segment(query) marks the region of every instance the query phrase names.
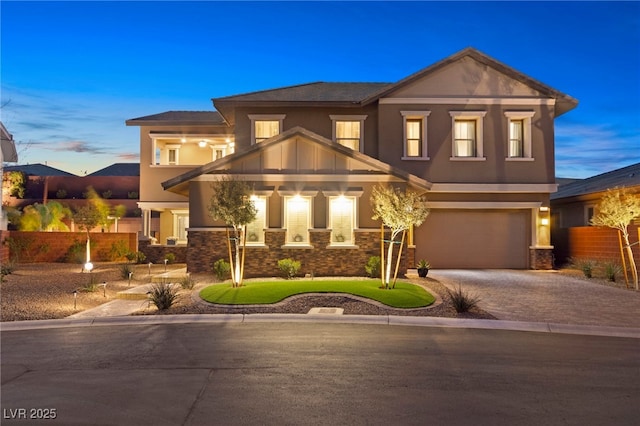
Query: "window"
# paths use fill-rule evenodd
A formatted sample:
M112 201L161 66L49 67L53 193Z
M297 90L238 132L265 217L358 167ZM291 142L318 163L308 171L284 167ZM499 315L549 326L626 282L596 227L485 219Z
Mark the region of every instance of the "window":
M333 123L333 141L356 151L363 152L363 125L367 115L349 116L331 115L330 117Z
M251 128L251 136L252 144L256 144L282 133L283 121L286 115L265 115L260 114L256 115L248 115L252 123Z
M532 155L531 130L531 118L536 114L532 111L507 111L504 113L508 120L507 161L529 161L533 160Z
M172 210L173 218L173 236L177 238L177 243L187 243L187 230L189 226L189 216L188 211L180 210Z
M266 227L266 196L257 196L253 195L251 199L256 207L257 213L255 220L246 226L247 239L246 240L248 245L265 244L265 237L264 230Z
M170 165L179 165L179 150L182 145L174 144L166 144L164 150L160 149L160 157L164 157L162 163Z
M595 214L595 206L593 205L587 205L585 206L584 207L584 216L585 226L592 226L591 224L591 220L592 220Z
M403 160L428 160L426 133L426 118L430 115L430 111L400 111L403 117L404 145Z
M452 123L452 160L485 160L483 150L483 119L486 114L484 111L451 111Z
M297 195L292 197L285 197L285 215L286 237L285 244L298 245L307 245L310 243L309 236L311 205L311 198Z
M354 240L353 232L355 225L355 208L356 206L355 197L347 197L342 195L337 197L331 197L329 202L330 226L332 230L330 240L332 245L354 245Z

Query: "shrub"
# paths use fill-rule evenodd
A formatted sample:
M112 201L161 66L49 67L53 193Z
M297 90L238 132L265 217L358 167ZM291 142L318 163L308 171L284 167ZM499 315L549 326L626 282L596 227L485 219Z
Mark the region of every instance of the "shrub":
M140 264L145 262L146 258L145 254L142 252L138 251L136 252L128 252L125 256L128 261Z
M218 281L223 281L230 277L230 272L231 268L229 262L227 262L223 259L220 259L213 263L213 270L216 277Z
M477 306L478 302L481 301L479 297L475 295L471 295L464 291L459 285L458 288L454 290L447 289L448 296L456 312L461 313L467 312L471 309Z
M616 275L621 274L622 270L621 266L614 262L609 261L611 262L606 262L604 265L604 270L606 278L611 282L615 282L616 280Z
M130 199L138 199L139 197L138 192L134 191L130 191L132 192L128 192L127 197Z
M165 260L167 260L167 263L171 264L175 262L175 254L171 253L167 253L165 256Z
M11 274L15 268L14 263L12 262L7 262L9 263L4 263L0 265L0 282L4 282L5 276Z
M170 283L159 283L157 284L153 284L149 293L149 297L151 302L156 306L158 310L165 310L171 307L179 297L178 290L177 286Z
M196 282L190 275L186 275L181 278L179 282L182 288L185 289L189 290L193 289L196 283Z
M286 258L284 259L278 260L277 264L283 275L286 279L290 279L294 278L299 271L301 267L301 261L296 261L290 258Z
M381 258L378 256L370 256L365 266L365 270L368 276L372 278L379 278L381 271Z
M130 274L133 274L134 271L132 266L129 264L122 264L120 267L120 272L121 278L125 279L129 279Z
M106 199L110 199L111 198L113 194L111 190L107 190L103 192L102 193L102 198Z
M113 243L112 242L109 252L109 257L111 261L115 261L120 259L128 255L129 251L128 250L128 244L123 240L119 240Z
M593 274L593 270L595 266L596 262L590 259L576 259L572 261L572 265L583 272L584 276L588 278L592 278Z
M74 241L67 251L65 255L65 261L69 263L83 263L86 259L85 260L86 252L86 242L81 242L78 240L74 240Z
M67 196L67 191L64 189L58 189L56 193L56 198L61 199L65 199Z

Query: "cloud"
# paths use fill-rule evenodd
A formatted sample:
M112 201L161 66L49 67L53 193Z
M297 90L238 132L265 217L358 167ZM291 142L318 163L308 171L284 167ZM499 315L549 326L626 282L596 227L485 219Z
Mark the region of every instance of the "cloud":
M106 152L99 148L95 147L88 143L84 141L68 141L56 143L49 146L43 146L44 149L48 149L56 152L69 151L79 153L102 154Z
M560 177L572 177L585 178L626 166L640 161L640 131L623 133L613 126L596 124L592 125L578 124L556 124L556 175Z
M117 155L117 158L128 162L129 161L139 161L139 153L121 153Z

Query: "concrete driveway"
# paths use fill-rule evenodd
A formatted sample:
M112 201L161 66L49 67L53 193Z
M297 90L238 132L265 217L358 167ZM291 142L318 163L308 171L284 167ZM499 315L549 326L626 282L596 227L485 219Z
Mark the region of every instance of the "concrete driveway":
M460 287L472 294L476 294L481 298L480 307L502 320L624 327L640 327L640 292L611 287L581 278L569 276L553 271L505 270L430 270L429 277L439 281L450 289Z

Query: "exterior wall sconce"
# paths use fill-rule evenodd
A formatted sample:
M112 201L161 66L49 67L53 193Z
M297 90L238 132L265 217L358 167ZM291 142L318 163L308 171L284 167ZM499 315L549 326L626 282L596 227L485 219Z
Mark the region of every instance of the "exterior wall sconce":
M547 218L542 218L541 221L541 225L546 226L550 225L549 224L549 219Z
M199 147L204 148L207 146L207 142L203 140L202 140L198 142Z

